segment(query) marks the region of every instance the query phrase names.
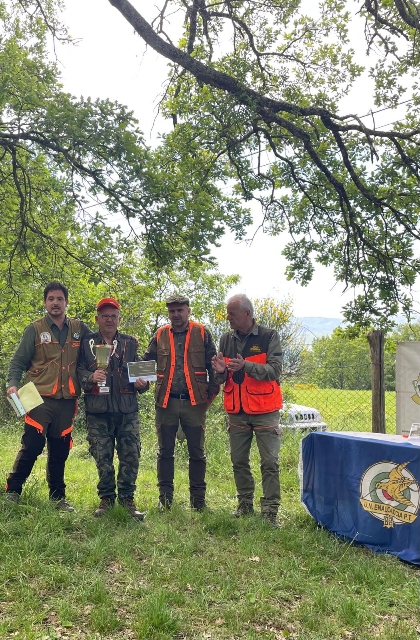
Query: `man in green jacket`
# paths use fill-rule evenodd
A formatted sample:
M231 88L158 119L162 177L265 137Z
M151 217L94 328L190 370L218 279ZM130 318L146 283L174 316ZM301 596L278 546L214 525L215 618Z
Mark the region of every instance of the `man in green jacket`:
M222 335L220 341L219 352L213 359L213 367L216 373L216 381L224 384L223 393L225 410L228 416L231 457L238 500L238 506L234 514L236 518L253 512L255 484L250 464L250 453L252 441L255 436L260 456L263 495L260 500L262 517L273 526L278 527L277 515L280 501L279 457L281 430L279 426L279 410L282 406L282 396L280 382L283 355L278 332L255 323L253 304L245 294L236 294L227 301L227 318L231 327L231 331Z
M23 485L29 476L36 461L47 443L47 463L46 474L50 498L59 510L73 512L74 508L67 502L65 493L64 470L72 443L71 435L73 419L77 411L77 398L80 393L80 387L77 379L76 368L81 339L90 333L89 327L79 320L68 318L66 311L68 300L68 289L58 281L52 281L44 288L44 303L46 315L30 324L25 330L21 341L10 364L7 395L17 393L22 374L26 372L26 382L33 381L44 403L25 414L24 432L21 442L21 448L17 455L13 468L7 479L5 496L7 500L17 503L22 492Z
M170 323L159 328L153 337L143 359L157 361L157 381L155 385L156 421L158 444L157 469L160 505L165 509L170 509L173 500L174 486L174 454L177 431L180 425L186 437L189 455L189 468L190 502L192 508L197 511L203 511L206 507L205 499L206 487L205 479L206 463L204 444L205 419L207 409L219 391L219 385L215 383L211 362L216 350L210 332L203 325L190 320L189 298L180 294L173 294L166 301Z

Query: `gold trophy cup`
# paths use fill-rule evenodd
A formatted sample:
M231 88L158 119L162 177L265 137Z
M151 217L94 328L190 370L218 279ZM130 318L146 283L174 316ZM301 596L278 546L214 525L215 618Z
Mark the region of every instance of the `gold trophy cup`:
M106 371L108 366L111 355L114 349L114 345L102 344L98 345L97 343L95 346L93 338L89 342L92 354L95 356L97 368ZM106 382L98 382L97 385L99 388L99 394L107 394L110 392L110 388L106 386Z

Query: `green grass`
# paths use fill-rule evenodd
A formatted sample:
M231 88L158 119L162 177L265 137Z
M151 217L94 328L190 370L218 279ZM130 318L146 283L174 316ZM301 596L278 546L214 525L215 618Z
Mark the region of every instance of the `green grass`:
M351 391L336 389L300 389L292 386L293 402L316 408L320 411L324 421L327 425L329 430L344 431L372 431L372 391ZM386 429L387 433L395 433L396 425L396 392L387 391L385 395L385 407Z
M1 575L0 588L0 638L10 640L172 640L220 640L224 639L271 640L294 638L301 640L413 640L418 638L418 570L390 556L382 556L338 540L318 527L300 505L297 472L300 434L285 432L281 452L282 505L280 515L282 528L274 531L256 515L235 521L230 515L236 503L223 415L218 406L212 408L207 431L208 469L208 501L214 513L197 514L189 509L186 446L178 446L176 466L176 503L170 513L158 512L155 470L156 446L150 401L143 413L143 449L136 501L139 507L148 511L145 523L134 522L120 506L101 519L91 517L97 503L95 466L88 453L82 426L77 427L74 446L67 465L68 499L78 508L76 514L60 514L48 504L45 480L45 455L41 456L28 482L19 505L0 504ZM0 430L1 471L5 478L19 445L21 422ZM257 452L252 448L258 498L261 491Z

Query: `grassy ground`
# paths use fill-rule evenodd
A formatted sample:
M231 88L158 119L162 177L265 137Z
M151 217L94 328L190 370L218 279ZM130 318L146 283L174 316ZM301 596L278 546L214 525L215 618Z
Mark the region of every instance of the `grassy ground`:
M207 431L208 465L208 501L214 513L193 514L188 506L187 456L183 445L177 450L176 503L171 512L162 514L156 509L155 440L150 404L143 412L143 454L136 501L148 514L144 524L131 520L119 506L103 519L93 519L92 512L97 504L95 467L89 456L82 426L76 430L74 447L67 465L68 498L77 508L77 514L60 514L48 504L45 482L45 455L41 456L18 505L0 504L1 583L0 588L0 638L22 640L116 640L223 639L274 640L291 637L301 640L368 640L413 640L418 638L419 571L391 556L381 556L343 542L320 529L300 505L297 472L300 435L286 432L282 445L282 529L274 530L255 515L237 521L229 516L236 502L222 412L216 407L212 408ZM4 478L11 466L19 443L21 422L0 430L0 472ZM252 461L259 480L258 462L255 450Z
M361 391L357 390L351 391L337 389L305 388L292 387L293 402L316 408L320 411L324 421L328 426L328 430L345 431L372 431L372 391ZM387 433L395 433L396 425L396 392L385 392L385 406L386 428Z

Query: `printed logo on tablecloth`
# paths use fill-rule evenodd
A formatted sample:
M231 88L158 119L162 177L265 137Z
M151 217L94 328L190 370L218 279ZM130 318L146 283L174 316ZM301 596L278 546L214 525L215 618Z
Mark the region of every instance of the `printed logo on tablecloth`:
M371 515L383 521L383 527L391 528L399 524L412 524L417 517L420 500L420 488L416 479L410 471L406 468L409 462L399 464L389 461L382 461L369 467L362 476L360 484L360 502L364 510L368 511Z

